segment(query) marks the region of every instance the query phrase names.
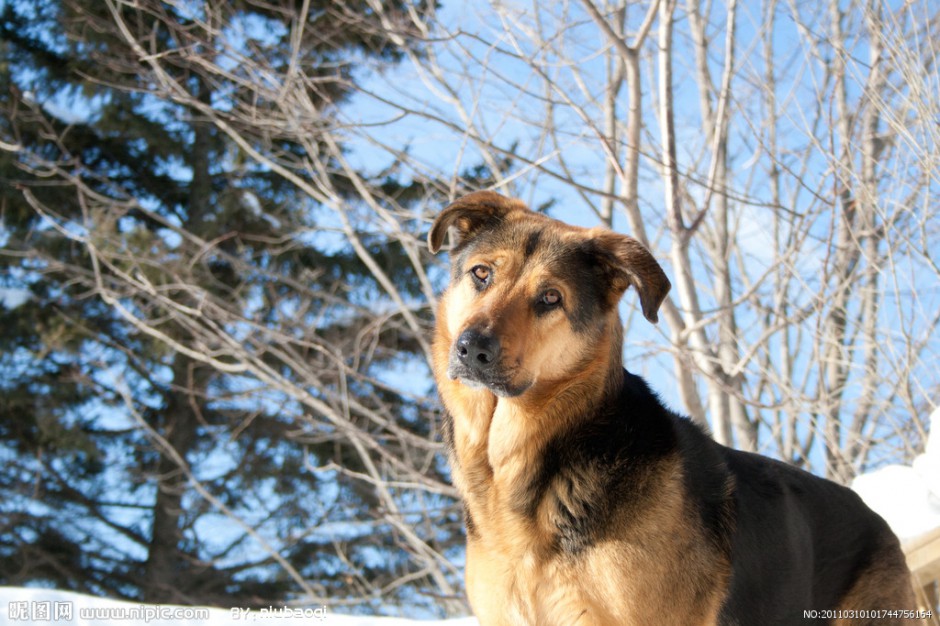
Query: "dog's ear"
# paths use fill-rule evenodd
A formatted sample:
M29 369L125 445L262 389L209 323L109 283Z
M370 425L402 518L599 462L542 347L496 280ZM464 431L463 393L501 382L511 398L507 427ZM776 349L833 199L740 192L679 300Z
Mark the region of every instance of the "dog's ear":
M595 232L591 240L602 264L610 279L613 292L618 299L631 284L638 292L642 311L647 320L653 323L658 322L658 311L671 286L669 281L661 267L646 247L634 238L610 231Z
M500 222L507 213L520 210L528 211L527 207L521 202L490 191L478 191L459 198L445 208L436 218L428 234L428 247L432 254L438 252L441 248L449 228L454 226L458 235L457 243L465 241L484 229L491 228Z

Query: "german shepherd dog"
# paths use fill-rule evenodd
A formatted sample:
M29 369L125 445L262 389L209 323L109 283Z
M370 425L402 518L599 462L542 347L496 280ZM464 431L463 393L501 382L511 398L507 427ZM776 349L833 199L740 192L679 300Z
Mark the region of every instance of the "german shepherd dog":
M602 228L576 228L530 210L521 202L492 192L474 192L449 205L435 220L427 238L431 253L438 252L451 231L451 283L438 304L432 366L445 410L443 430L454 482L464 502L467 531L466 585L471 605L482 625L586 626L591 625L730 625L914 623L887 611L916 609L910 575L898 541L885 522L848 489L780 462L720 446L689 420L667 410L642 379L623 370L619 300L628 287L635 287L644 316L652 322L671 285L653 256L637 240Z

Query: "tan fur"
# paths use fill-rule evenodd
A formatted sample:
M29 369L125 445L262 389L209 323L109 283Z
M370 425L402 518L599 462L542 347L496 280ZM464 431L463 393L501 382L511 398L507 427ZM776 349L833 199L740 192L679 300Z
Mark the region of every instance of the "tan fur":
M677 470L675 466L663 468L648 478L652 489L667 495L651 498L647 516L621 520L622 530L616 534L624 540L607 542L590 549L589 553L574 559L548 553L546 528L552 524L550 511L541 511L538 526L528 524L501 505L500 480L493 481L495 494L487 501L489 515L477 516L478 535L486 540L469 537L467 556L467 589L473 609L482 624L530 624L535 625L588 624L609 625L714 624L730 571L730 564L718 560L718 555L705 542L685 508Z
M843 619L833 620L833 626L873 626L887 623L899 626L911 626L923 622L920 620L882 616L876 613L880 611L911 610L917 606L912 585L912 579L899 545L895 541L893 545L885 545L881 551L873 555L871 564L850 589L838 609L849 614ZM867 612L876 612L873 617L866 618L852 612L861 611L863 616Z

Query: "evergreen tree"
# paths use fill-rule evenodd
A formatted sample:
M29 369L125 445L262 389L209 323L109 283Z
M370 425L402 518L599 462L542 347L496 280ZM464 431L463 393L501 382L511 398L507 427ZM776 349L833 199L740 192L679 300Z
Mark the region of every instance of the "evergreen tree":
M426 296L407 249L355 221L364 200L411 207L435 192L431 184L372 177L349 170L336 146L335 117L366 63L392 64L417 44L403 16L432 10L422 2L385 1L383 13L364 1L166 3L144 0L130 5L64 0L48 3L7 2L0 20L0 94L0 190L6 306L0 308L0 457L0 585L32 583L157 602L263 605L306 595L353 603L433 605L454 579L425 572L429 552L450 553L459 542L459 519L450 494L375 487L375 476L395 476L395 465L419 460L432 486L444 484L435 446L429 444L434 408L417 389L399 384L392 371L424 365L428 309L416 303L412 323L379 314L388 292L367 260L376 260L402 297L417 302ZM277 77L295 77L304 87L291 92L320 114L317 119L284 120L282 102L264 100L264 78L230 59L249 54ZM346 239L329 235L338 226L322 208L310 172L325 172L317 183L349 206ZM243 112L268 112L280 124L256 125ZM401 18L393 37L388 16ZM337 411L349 421L328 420Z

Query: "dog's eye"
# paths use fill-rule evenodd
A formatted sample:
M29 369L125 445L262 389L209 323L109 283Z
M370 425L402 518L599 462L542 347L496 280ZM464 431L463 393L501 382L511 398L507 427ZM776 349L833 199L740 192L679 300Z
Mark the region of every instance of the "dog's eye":
M471 268L470 272L473 277L477 283L482 285L487 283L491 275L491 270L487 267L482 265L478 265Z
M553 307L557 306L561 303L562 299L561 293L555 289L547 289L542 295L539 301L541 304L547 307Z

